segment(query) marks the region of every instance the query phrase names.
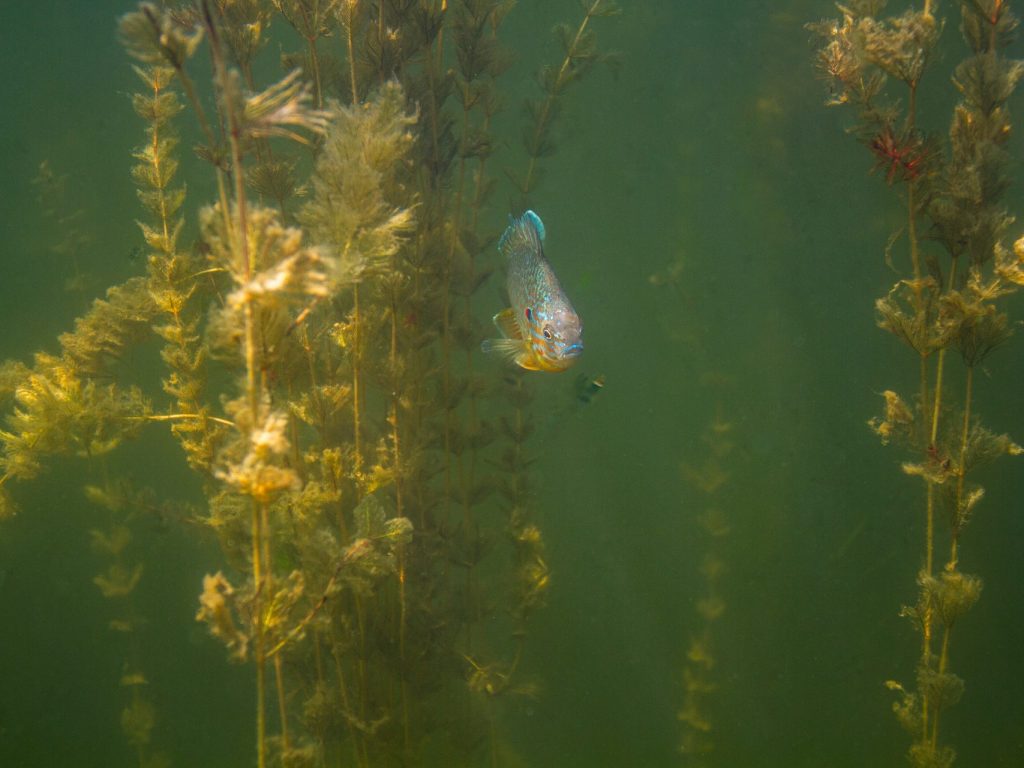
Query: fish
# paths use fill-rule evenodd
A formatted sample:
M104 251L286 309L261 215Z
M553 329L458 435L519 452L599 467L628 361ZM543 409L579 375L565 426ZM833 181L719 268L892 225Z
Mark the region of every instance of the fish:
M583 352L582 323L544 254L545 227L539 216L532 210L526 210L519 218L510 216L510 222L499 241L498 250L508 261L507 289L511 306L496 314L492 319L502 338L483 340L481 347L483 352L500 356L526 370L557 372L567 370Z
M582 405L589 405L593 400L603 389L605 385L605 376L603 373L593 377L581 372L576 378L574 384L574 392L576 401Z

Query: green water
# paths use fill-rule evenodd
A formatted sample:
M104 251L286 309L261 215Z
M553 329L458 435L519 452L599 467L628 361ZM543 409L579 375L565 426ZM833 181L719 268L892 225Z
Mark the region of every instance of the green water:
M893 717L885 680L912 681L921 638L898 610L915 599L924 535L923 490L898 469L906 454L880 445L865 423L881 411L883 390L915 391L917 358L876 326L873 303L907 270L898 245L895 272L885 263L885 242L905 221L899 192L870 174L871 155L844 133L851 116L825 108L804 23L836 13L826 0L624 1L621 17L594 20L600 47L621 53L620 69L597 68L567 94L533 205L546 223L548 255L585 325L586 350L577 368L560 375L531 374L537 432L529 444L535 520L544 534L551 584L544 608L530 619L521 672L537 695L469 700L495 717L497 764L505 766L902 766L910 740ZM0 767L137 765L120 727L127 691L117 683L132 653L140 654L157 714L151 745L177 766L254 766L254 666L228 663L224 649L194 619L203 575L227 568L214 535L174 515L135 515L132 549L146 566L133 601L142 623L134 650L107 626L114 613L92 580L106 565L89 548L89 530L109 524L109 514L85 501L81 488L111 472L203 511L202 489L164 425L154 424L110 456L107 466L60 456L36 480L10 485L21 512L0 524ZM134 6L113 0L92 3L20 1L0 7L0 229L4 270L0 284L0 357L29 362L37 350L57 351L56 340L105 288L146 270L136 219L143 218L128 171L144 131L128 96L138 85L116 35L116 19ZM1023 474L1015 458L1005 458L978 473L988 493L962 539L960 567L985 579L983 597L954 632L950 666L967 683L963 699L942 716L942 740L957 748L957 766L1024 766L1024 647ZM498 81L505 109L495 117L495 174L522 166L520 101L535 92L534 71L561 55L549 32L557 21L579 22L580 8L572 0L519 0L501 31L515 59ZM712 545L727 569L717 585L727 611L713 626L715 692L705 699L715 750L697 762L679 754L686 650L703 625L695 608L706 587L698 566ZM1024 365L1018 337L987 359L975 382L975 409L993 429L1024 439L1019 394ZM729 475L717 502L730 523L729 535L711 543L697 525L708 500L685 481L680 465L702 465L709 451L703 436L717 408L736 447L722 460ZM187 244L197 238L196 211L218 194L208 167L186 150L201 139L188 112L180 116ZM921 114L943 132L957 94L945 81L961 55L957 12L951 12ZM73 224L43 215L32 180L44 160L66 180L63 211L83 211ZM157 344L148 342L120 363L163 411ZM279 78L278 51L299 46L279 18L256 70L261 83ZM79 251L80 290L67 290L76 268L52 247L73 226L89 236ZM480 319L501 308L500 279L495 278L472 299ZM588 405L573 399L575 374L604 375L605 385ZM488 227L500 227L512 196L506 183L483 214ZM490 749L475 749L455 765L493 765ZM193 70L209 100L209 60L202 54ZM501 364L476 357L476 371L500 382ZM677 289L650 280L681 261ZM1024 147L1013 138L1011 174L1019 178ZM1020 184L1005 197L1010 212L1024 209ZM407 765L434 764L426 749L406 755ZM1022 306L1018 295L1004 304L1015 319ZM728 379L722 387L707 383L709 372ZM329 764L355 765L347 751ZM342 55L336 35L323 44Z

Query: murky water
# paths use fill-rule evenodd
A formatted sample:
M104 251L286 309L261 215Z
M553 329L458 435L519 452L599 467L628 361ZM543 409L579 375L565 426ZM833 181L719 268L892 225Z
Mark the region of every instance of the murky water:
M250 523L264 502L242 493L230 531L211 529L209 499L233 487L223 476L241 459L230 440L255 433L240 420L225 430L208 471L191 471L167 421L147 423L108 453L74 441L75 426L17 445L41 463L36 478L12 476L15 442L5 440L0 486L19 509L0 529L0 765L251 765L257 763L257 654L265 654L266 763L291 765L730 766L903 766L912 740L896 720L887 679L913 686L923 635L899 610L917 599L916 576L925 564L926 485L899 470L906 460L954 467L959 455L936 444L929 456L881 444L865 422L884 411L883 391L919 394L919 356L876 325L874 302L909 273L904 182L888 186L869 149L847 134L854 114L826 107L808 23L838 13L828 2L623 2L621 16L589 19L599 53L614 53L562 93L526 204L544 217L547 255L585 324L585 355L567 373L518 375L477 351L504 299L495 237L525 202L511 180L523 178L544 97L535 72L565 59L552 26L564 21L571 44L590 3L519 1L497 29L508 61L493 80L494 116L449 96L433 133L431 103L418 101L417 143L395 172L418 223L388 267L401 277L393 285L370 273L360 281L362 341L353 342L353 304L351 283L330 299L293 301L274 350L263 344L254 385L288 421L288 452L273 460L303 487L327 487L322 450L340 450L339 496L321 503L307 528L300 501L267 500L265 582L255 587ZM131 4L9 3L0 12L3 276L0 285L1 356L56 375L35 353L64 354L58 340L108 287L146 274L149 252L136 220L152 225L129 171L148 138L130 95L144 89L118 39L118 19ZM947 668L965 681L962 699L941 714L939 742L956 748L958 765L1019 766L1023 630L1019 458L1007 456L968 475L987 491L958 542L959 569L984 579L982 597L950 634ZM187 187L179 247L200 270L218 264L199 227L199 210L219 200L215 169L191 149L207 141L179 79L175 186ZM158 316L94 371L71 367L77 383L140 389L154 416L181 412L164 389ZM1016 384L1023 373L1019 338L1010 338L973 372L971 409L993 432L1024 438ZM920 91L919 124L941 139L959 95L948 80L964 54L958 8L940 6L948 21ZM239 592L232 617L251 645L239 663L196 617L204 575L222 572ZM226 403L246 390L240 333L233 353L215 352L207 364L202 400L211 416L236 421ZM424 90L460 70L453 17L465 3L451 3L445 33L401 71ZM257 91L281 79L281 54L309 49L269 2L269 25L251 73ZM187 67L221 150L226 192L234 200L230 146L218 115L208 33ZM287 201L288 225L299 225L314 161L310 148L276 139L242 148L247 169L272 157L294 157L304 193ZM349 99L345 26L332 14L318 43L326 98ZM316 381L350 388L333 421L302 423L296 404L313 386L301 343L308 343ZM217 273L190 304L198 347L215 345L209 320L236 286ZM946 359L944 430L955 436L967 379L956 351ZM407 514L415 530L408 544L359 522L370 494L392 519ZM491 197L478 196L479 155L454 151L467 123L489 140L483 176L495 184ZM11 399L30 373L14 368L0 383L4 414L32 409ZM353 343L360 348L361 446L352 438ZM304 591L275 618L268 594L303 573ZM936 511L935 573L949 558L948 513ZM354 44L366 46L378 32L369 2ZM498 270L467 302L459 282ZM358 74L367 100L378 83L371 60ZM1019 176L1020 142L1011 137L1009 175ZM1022 207L1018 184L1002 200L1011 214ZM472 341L458 347L457 330L472 317ZM1016 324L1020 296L998 302ZM355 545L363 538L375 546L373 567ZM942 253L922 224L923 252ZM249 188L250 205L277 205ZM938 354L927 359L930 393Z

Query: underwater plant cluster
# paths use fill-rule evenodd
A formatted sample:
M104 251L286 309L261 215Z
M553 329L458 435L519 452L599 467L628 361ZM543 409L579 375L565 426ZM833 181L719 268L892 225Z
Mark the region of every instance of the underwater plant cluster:
M850 131L872 155L875 169L898 195L905 222L886 247L886 262L902 276L875 304L878 325L904 344L916 371L917 391L908 394L886 389L884 413L868 423L884 445L897 444L907 453L901 471L922 483L921 518L924 532L916 600L900 609L919 635L920 654L911 683L885 682L897 696L892 709L912 740L907 758L917 768L949 768L957 753L942 737L947 711L961 698L966 683L953 671L953 631L982 594L982 578L959 568L963 534L980 509L985 490L976 478L977 469L997 458L1024 453L1012 439L981 424L974 382L986 359L1008 339L1013 327L1004 308L1005 297L1024 286L1024 238L1009 249L1004 243L1013 220L1006 208L1011 124L1008 104L1024 72L1024 63L1007 54L1020 25L1007 0L967 0L954 4L967 54L951 73L958 98L946 136L922 124L918 103L938 60L937 47L946 23L929 0L887 17L885 0L859 0L838 6L841 17L809 25L821 42L817 62L829 89L828 105L849 108L857 119Z
M235 663L251 665L255 679L254 742L257 765L400 765L497 759L496 709L505 695L531 695L537 686L520 669L530 616L543 605L551 578L530 492L531 385L520 372L507 371L497 386L474 367L484 330L473 299L492 273L499 222L529 202L555 144L557 120L564 95L595 65L612 59L597 46L593 22L620 12L611 0L588 0L575 7L576 19L555 29L562 57L539 72L539 92L523 109L523 169L501 173L492 121L504 105L498 83L511 61L500 32L515 3L504 0L202 0L183 4L144 2L120 19L119 34L139 79L131 104L142 124L131 173L137 193L146 272L111 288L59 338L59 349L0 366L0 402L7 412L0 435L0 519L18 512L16 485L37 479L56 456L81 456L97 476L85 494L112 522L91 532L91 547L106 564L94 584L113 605L110 630L131 640L120 685L128 692L120 726L140 765L165 765L170 758L152 736L161 710L149 690L137 630L146 609L131 598L146 570L132 547L134 522L149 512L167 510L218 541L224 561L204 577L196 615ZM170 430L203 490L202 504L163 500L110 471L107 457L118 447L162 427ZM159 394L124 362L130 350L157 346L163 369ZM203 163L216 196L197 202L177 171L190 150ZM286 45L277 82L259 83L272 43ZM188 150L181 139L186 115L199 142ZM55 189L54 175L44 164L40 184Z

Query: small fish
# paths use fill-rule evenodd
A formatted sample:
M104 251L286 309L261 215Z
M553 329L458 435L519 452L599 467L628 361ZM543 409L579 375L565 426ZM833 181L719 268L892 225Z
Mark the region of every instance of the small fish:
M605 385L605 378L604 374L600 374L592 378L583 372L576 377L574 384L575 399L582 405L588 405L601 392Z
M510 217L510 223L499 241L498 249L508 260L507 289L512 306L495 315L493 321L503 338L485 340L480 348L486 353L495 353L510 360L524 369L555 372L564 370L573 364L583 350L581 321L564 293L556 276L544 255L542 244L545 237L545 228L539 216L530 209L518 218Z

